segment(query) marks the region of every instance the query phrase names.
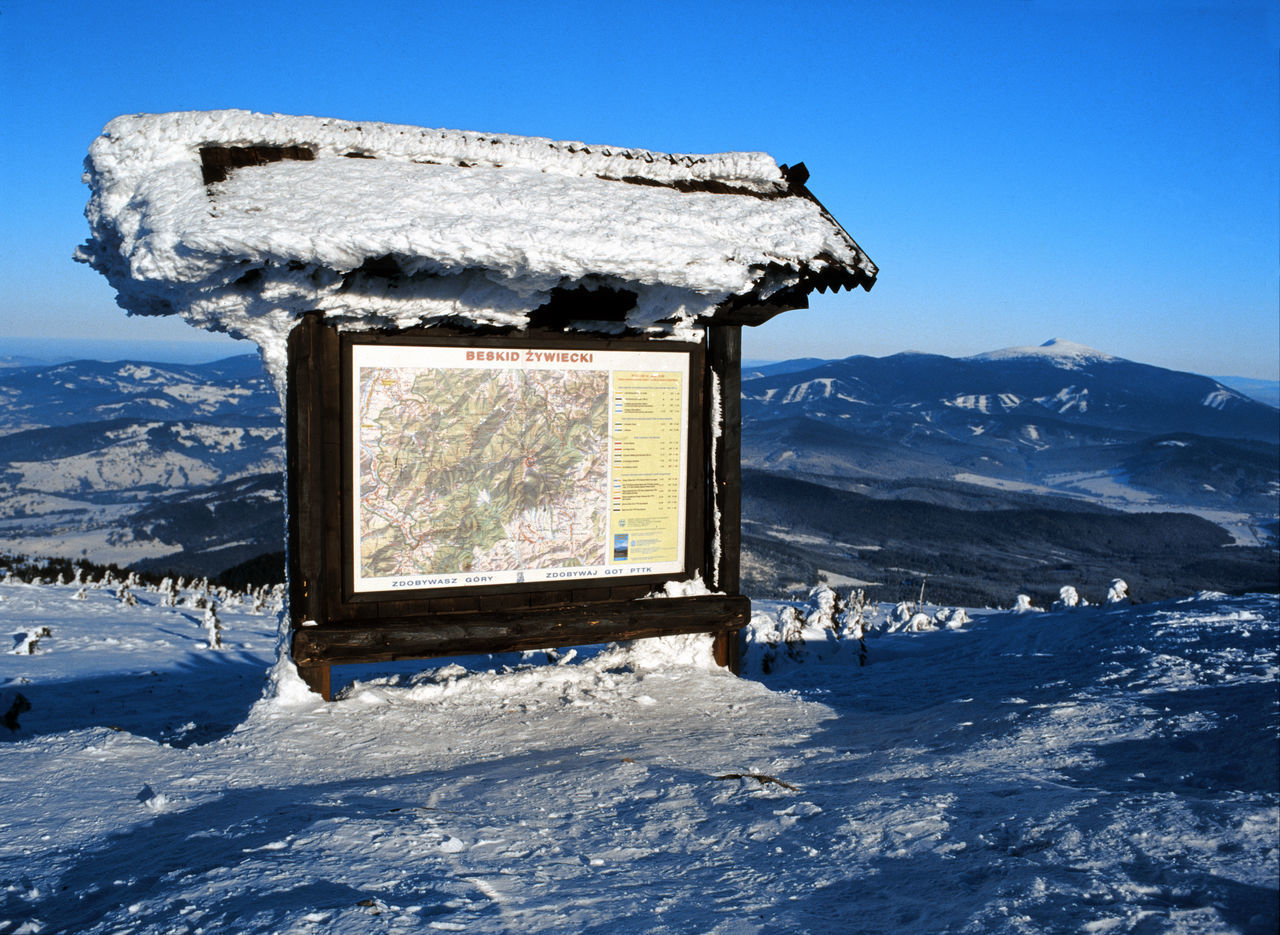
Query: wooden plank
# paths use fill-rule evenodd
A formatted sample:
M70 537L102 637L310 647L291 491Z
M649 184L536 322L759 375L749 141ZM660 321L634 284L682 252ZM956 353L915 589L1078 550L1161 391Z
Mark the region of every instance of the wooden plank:
M300 629L293 634L293 657L300 666L310 666L387 661L449 655L537 649L688 633L736 631L746 624L751 604L746 598L713 595L611 604L572 605L536 610L447 615L426 619L381 620L369 625L334 624Z
M708 362L718 390L718 421L712 434L714 473L712 481L712 510L713 540L709 545L709 564L713 569L713 588L726 594L737 595L740 588L741 510L741 325L713 325L708 328ZM736 631L716 633L713 650L717 662L736 674L740 674L740 632Z
M288 511L290 550L290 613L292 626L296 628L305 620L325 621L326 608L322 586L324 571L323 536L323 457L324 425L320 418L323 390L318 370L320 362L319 333L323 328L319 314L303 316L290 335L288 341L288 382L286 426Z
M713 479L713 520L718 513L718 547L708 563L713 567L712 583L715 590L737 595L740 585L741 506L741 327L731 325L713 325L708 328L708 361L718 386L720 419L717 432L713 432L715 475Z

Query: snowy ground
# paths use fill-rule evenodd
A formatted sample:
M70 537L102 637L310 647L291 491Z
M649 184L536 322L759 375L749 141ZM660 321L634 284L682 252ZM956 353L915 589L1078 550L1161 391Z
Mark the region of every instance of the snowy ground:
M767 677L749 653L750 679L672 660L674 648L648 643L551 666L506 656L470 673L455 665L417 676L347 668L334 675L359 681L335 704L291 696L259 701L273 650L274 619L223 609L225 649L205 650L198 610L157 606L154 593L128 609L103 590L75 602L71 587L0 585L0 628L6 638L49 626L36 655L0 654L0 697L29 699L15 733L0 727L0 933L368 933L428 931L657 933L1276 932L1280 818L1277 598L1204 596L1183 602L1041 614L991 614L957 631L889 634L869 640L871 665L859 668L848 647L814 634L800 663L783 654Z

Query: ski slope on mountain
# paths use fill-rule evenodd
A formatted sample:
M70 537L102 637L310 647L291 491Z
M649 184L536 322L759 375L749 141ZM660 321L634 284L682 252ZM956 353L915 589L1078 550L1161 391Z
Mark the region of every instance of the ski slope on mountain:
M263 692L275 640L275 618L224 603L222 650L208 649L200 611L139 593L139 606L123 607L110 591L11 583L0 585L0 622L16 649L35 628L48 627L31 655L0 654L0 689L8 709L19 692L31 706L0 734L0 933L749 932L1275 932L1278 915L1277 610L1275 597L1205 595L1179 602L1029 614L990 613L958 629L869 637L870 664L860 668L848 642L812 626L761 675L761 643L749 643L744 679L713 668L696 640L647 642L548 661L541 653L421 667L337 669L343 699L328 705L279 676L285 691ZM757 603L757 637L781 606Z

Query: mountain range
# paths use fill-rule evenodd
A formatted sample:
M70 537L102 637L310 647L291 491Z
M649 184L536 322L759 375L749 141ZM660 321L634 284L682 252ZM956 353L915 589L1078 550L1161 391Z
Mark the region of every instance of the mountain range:
M1106 575L1105 551L1081 546L1079 515L1088 512L1101 538L1139 528L1133 513L1165 514L1163 538L1124 544L1127 559L1115 567L1163 592L1217 576L1222 589L1272 584L1280 481L1280 412L1213 379L1129 361L1069 341L1055 340L1037 347L1013 348L960 359L912 353L881 357L791 361L743 369L744 536L749 580L760 591L782 591L820 570L833 578L883 584L895 577L948 577L967 600L982 600L981 575L961 572L989 561L1045 593L1084 574L1095 588ZM979 514L999 512L1005 542L995 554L978 557ZM828 542L835 514L855 530L833 540L863 542L865 549L804 548L804 542ZM906 531L894 517L903 510L883 501L930 505L934 512ZM1042 509L1058 511L1057 533L1020 541ZM1060 556L1063 574L1045 578L1045 564L1034 556ZM939 538L960 516L962 533L944 550ZM1231 555L1232 573L1221 573L1219 558ZM810 511L825 496L826 516ZM1153 560L1135 563L1131 556L1145 554Z
M909 476L953 479L1092 499L1121 498L1155 506L1198 506L1258 514L1273 513L1277 494L1275 447L1280 437L1280 412L1209 378L1128 361L1061 340L1038 347L1010 349L963 359L917 354L782 363L743 372L744 462L760 469L892 479Z
M212 574L281 545L283 439L278 398L255 355L243 355L198 366L134 362L69 361L52 365L12 366L0 373L0 549L37 554L54 554L143 567L174 568L190 573Z
M781 595L823 577L835 584L870 584L889 590L929 577L935 587L972 603L998 600L983 581L1024 580L1026 589L1050 593L1058 582L1096 584L1113 572L1135 578L1151 597L1194 581L1223 590L1272 586L1280 480L1280 411L1206 377L1136 363L1057 339L1039 347L1013 348L961 359L922 354L752 364L743 371L744 576L754 595ZM278 399L253 355L199 365L82 361L0 368L0 548L210 575L281 547L283 441Z

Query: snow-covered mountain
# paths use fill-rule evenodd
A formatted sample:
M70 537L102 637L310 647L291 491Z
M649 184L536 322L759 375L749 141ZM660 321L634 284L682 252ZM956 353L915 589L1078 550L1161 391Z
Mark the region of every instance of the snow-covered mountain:
M899 479L910 476L1036 485L1063 495L1112 500L1117 507L1136 500L1146 508L1205 507L1256 515L1273 514L1280 485L1277 457L1280 441L1280 412L1210 378L1129 361L1067 341L1055 340L1039 347L1011 348L961 359L910 353L881 358L857 356L794 370L784 364L744 372L743 392L745 457L749 465L768 470Z
M1008 349L961 359L906 352L882 358L860 356L821 362L802 370L790 370L785 363L744 372L744 403L754 419L813 417L896 433L909 426L909 434L952 438L965 442L990 434L1030 451L1070 444L1130 441L1171 431L1275 443L1280 435L1280 412L1210 378L1130 361L1057 339L1041 347Z
M146 562L163 569L167 560L186 573L213 574L280 544L283 441L278 401L256 356L247 355L198 366L125 361L112 363L84 360L48 365L16 366L0 372L0 549L129 563ZM154 515L163 503L167 515Z
M205 364L188 365L127 361L108 362L80 360L50 365L40 364L8 367L0 376L0 434L8 434L25 429L56 427L123 419L157 422L198 422L217 425L249 425L279 427L278 400L256 355L241 355Z
M829 580L874 583L903 594L927 577L952 600L981 603L995 599L986 582L1011 579L1037 594L1083 578L1095 589L1120 568L1148 597L1174 595L1180 583L1228 590L1277 587L1275 538L1280 499L1280 413L1209 378L1136 363L1075 343L1057 340L1038 347L1011 348L960 359L915 353L815 362L806 360L743 368L744 576L761 593L784 593L819 572Z

